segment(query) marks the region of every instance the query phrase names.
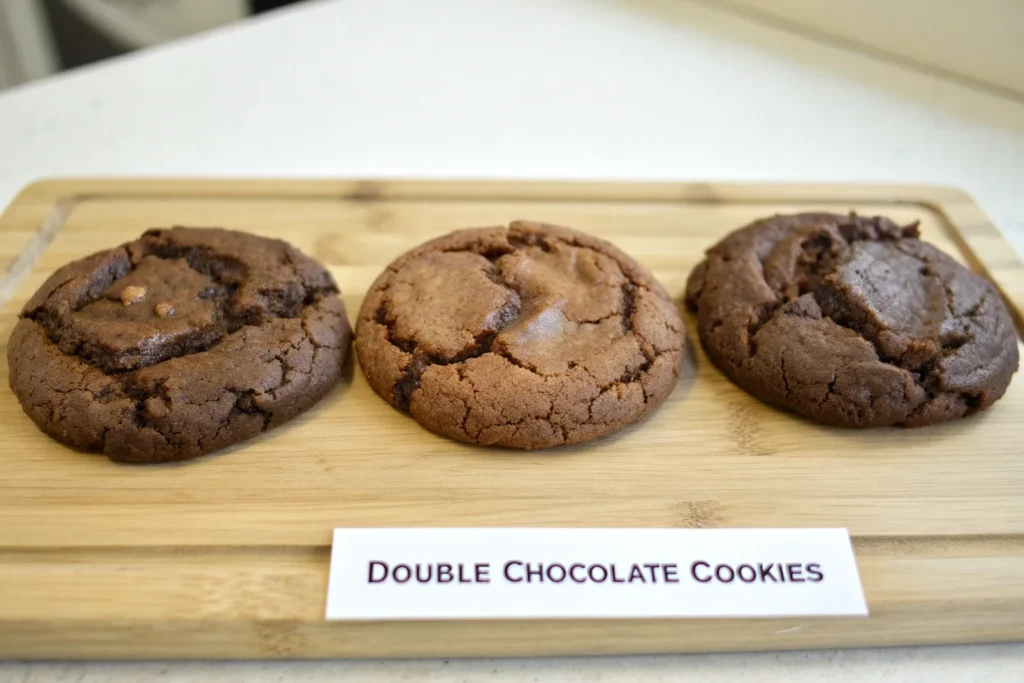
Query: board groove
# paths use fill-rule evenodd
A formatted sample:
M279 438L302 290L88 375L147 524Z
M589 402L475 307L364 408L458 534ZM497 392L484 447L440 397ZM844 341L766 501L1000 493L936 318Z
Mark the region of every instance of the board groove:
M300 545L243 545L217 546L213 551L208 545L190 545L128 546L123 545L43 547L0 547L0 564L56 559L62 562L121 562L138 557L180 558L209 557L214 550L221 555L265 555L269 556L314 555L330 555L330 544ZM858 556L884 556L898 554L903 557L916 556L977 557L989 554L1024 556L1024 534L953 535L952 536L932 535L913 536L881 535L876 536L862 535L851 539Z

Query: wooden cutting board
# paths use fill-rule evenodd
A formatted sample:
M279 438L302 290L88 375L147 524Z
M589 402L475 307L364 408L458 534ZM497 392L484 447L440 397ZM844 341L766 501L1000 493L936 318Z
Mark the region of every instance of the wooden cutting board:
M968 420L929 428L852 431L821 426L765 406L734 387L706 360L692 332L682 377L667 403L643 424L591 444L531 454L471 447L430 434L373 394L353 362L337 390L301 418L264 436L197 461L157 466L125 466L62 446L38 432L7 388L6 363L0 371L0 657L258 657L526 655L772 649L1024 640L1024 379L1018 378L994 408ZM352 316L382 266L411 246L452 229L528 218L566 224L611 240L650 267L675 298L681 297L687 275L707 247L734 228L765 214L812 209L885 214L898 221L921 220L925 238L996 282L1013 305L1018 325L1024 308L1024 265L967 195L948 189L874 186L441 182L65 180L33 185L21 194L0 221L6 257L0 337L4 350L19 307L53 270L71 259L130 240L149 227L177 224L228 227L286 239L331 267ZM838 619L505 621L405 623L327 623L324 614L331 531L336 526L849 527L872 616Z

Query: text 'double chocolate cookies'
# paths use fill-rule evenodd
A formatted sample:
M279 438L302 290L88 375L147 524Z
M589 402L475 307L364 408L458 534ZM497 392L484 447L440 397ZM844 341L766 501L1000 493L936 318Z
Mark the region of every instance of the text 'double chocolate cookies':
M1004 303L992 284L918 238L917 224L900 227L886 218L809 213L766 218L732 233L707 252L706 259L693 270L687 286L687 304L697 312L699 336L709 357L721 371L756 398L789 408L824 423L851 427L922 426L963 417L986 408L1003 395L1018 364L1017 334Z
M240 232L215 229L176 228L147 231L140 239L66 265L51 276L24 307L9 344L10 384L27 414L48 434L69 445L102 452L118 461L155 462L193 458L258 434L293 418L325 395L338 379L352 335L335 281L323 267L286 243Z
M644 267L607 242L561 227L517 221L508 227L461 230L424 244L400 257L376 280L362 306L356 329L356 353L370 385L391 404L408 412L426 428L465 442L528 449L582 442L610 433L646 416L666 399L677 380L682 358L683 330L679 313L662 287Z

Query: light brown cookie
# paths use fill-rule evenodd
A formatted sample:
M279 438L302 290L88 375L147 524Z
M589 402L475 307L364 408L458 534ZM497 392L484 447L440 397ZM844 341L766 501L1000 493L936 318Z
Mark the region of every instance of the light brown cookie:
M528 449L582 442L611 433L646 416L664 401L677 381L683 350L683 326L677 310L662 287L644 267L609 243L565 228L531 222L515 222L507 228L463 229L420 246L397 259L378 277L361 307L356 333L356 351L369 384L383 397L431 430L466 442Z

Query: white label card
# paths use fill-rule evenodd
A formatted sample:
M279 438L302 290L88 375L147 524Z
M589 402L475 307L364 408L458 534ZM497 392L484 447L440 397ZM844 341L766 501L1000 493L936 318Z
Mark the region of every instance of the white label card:
M845 529L656 529L366 528L334 530L326 614L326 619L353 620L511 619L827 616L867 615L867 609L848 533Z

